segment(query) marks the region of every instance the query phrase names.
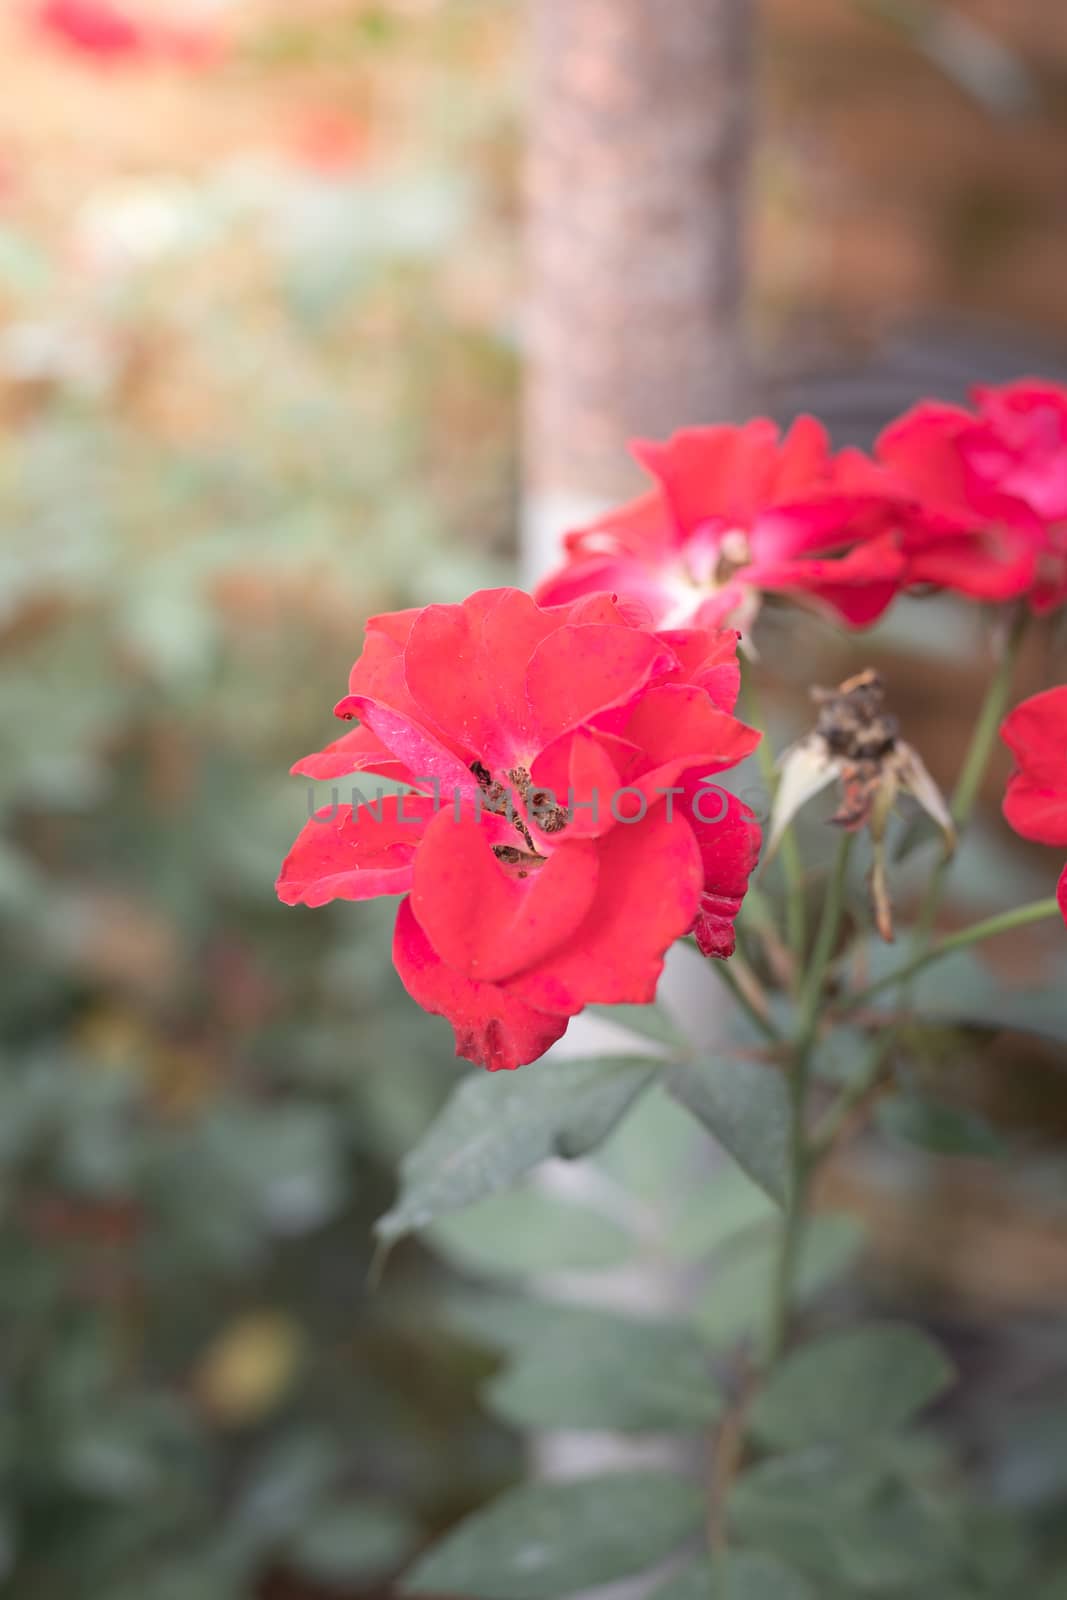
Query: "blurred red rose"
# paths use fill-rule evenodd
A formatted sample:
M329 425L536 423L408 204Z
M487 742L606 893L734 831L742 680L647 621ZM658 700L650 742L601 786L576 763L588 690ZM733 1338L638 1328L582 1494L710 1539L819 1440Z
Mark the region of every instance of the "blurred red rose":
M328 178L348 176L366 164L370 143L370 129L366 120L342 110L321 109L306 114L297 121L290 131L286 149L298 165Z
M373 618L338 715L361 718L359 727L292 770L320 779L371 773L407 783L413 792L370 805L341 806L308 821L281 871L277 893L289 905L402 893L393 956L402 981L418 1004L452 1022L458 1053L494 1069L517 1067L541 1055L588 1003L644 1003L652 1000L668 946L692 930L704 952L722 957L733 951L733 925L759 848L759 826L746 806L705 780L748 756L761 737L732 716L738 686L735 633L697 628L658 633L638 624L606 594L548 609L516 589L481 591L460 605L440 605Z
M1017 768L1009 781L1003 807L1006 820L1022 837L1055 847L1067 846L1067 684L1040 693L1023 702L1005 719L1000 733L1015 757ZM1067 866L1060 878L1058 894L1061 908L1067 923Z
M975 410L926 400L892 425L879 440L878 457L914 495L918 508L903 534L910 582L936 584L979 600L1004 601L1025 594L1034 612L1045 613L1067 601L1067 389L1028 378L1000 388L982 388L974 391Z
M764 592L783 593L827 609L851 627L862 627L876 620L896 594L904 571L893 530L895 499L887 477L857 450L832 454L826 430L816 419L802 415L782 440L775 423L759 417L742 426L715 426L683 430L664 443L636 442L632 453L657 481L654 491L565 538L566 563L540 586L538 599L553 604L604 588L642 601L657 624L751 625Z
M91 57L101 62L169 60L191 67L204 66L217 59L224 49L223 37L216 30L176 20L141 21L110 0L43 0L32 14L34 26L70 51Z
M146 30L124 11L105 0L45 0L37 9L35 19L38 27L74 51L107 59L125 58L146 54L148 46Z

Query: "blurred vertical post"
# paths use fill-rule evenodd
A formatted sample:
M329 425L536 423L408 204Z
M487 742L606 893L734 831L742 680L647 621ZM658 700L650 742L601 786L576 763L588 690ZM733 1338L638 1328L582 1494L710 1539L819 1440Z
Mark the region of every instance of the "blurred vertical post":
M746 197L753 112L753 0L530 0L533 54L527 177L527 293L525 335L523 566L531 582L552 562L562 533L633 489L639 480L625 448L634 435L662 435L682 425L734 417L745 408L747 388L743 323ZM543 1471L562 1474L646 1459L616 1439L559 1433L541 1436L534 1451ZM672 1293L650 1265L620 1284L585 1284L583 1297L668 1309ZM691 975L669 963L663 984L680 1014L698 1012L696 1035L713 1039L718 1019L703 987L694 994ZM606 1045L595 1020L579 1018L569 1032L570 1048ZM643 1585L625 1584L610 1590L611 1600L635 1600Z
M753 116L753 0L531 0L532 66L527 179L527 268L524 435L524 563L528 579L543 571L566 528L634 488L635 477L625 449L628 438L736 416L745 404L744 292L746 187Z

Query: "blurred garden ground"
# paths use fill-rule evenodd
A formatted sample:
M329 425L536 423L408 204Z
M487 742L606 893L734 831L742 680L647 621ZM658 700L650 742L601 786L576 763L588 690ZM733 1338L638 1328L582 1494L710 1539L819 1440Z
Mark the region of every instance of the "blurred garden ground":
M272 880L307 804L288 764L323 743L367 613L461 595L512 576L519 495L516 414L520 372L519 165L524 109L521 7L506 0L311 0L140 7L186 30L182 50L107 49L56 23L55 9L7 0L0 26L0 669L0 1571L17 1600L216 1600L365 1593L432 1533L519 1473L518 1436L486 1419L475 1394L492 1361L446 1317L463 1281L421 1247L399 1251L377 1293L370 1289L371 1225L392 1199L395 1169L457 1076L447 1031L407 1002L389 961L389 906L302 914L277 905ZM883 334L939 314L1053 350L1067 344L1067 19L1050 20L1048 0L987 0L964 9L1011 53L976 89L960 83L962 54L930 49L917 6L771 0L763 22L753 325L764 363L867 359ZM900 671L949 749L962 743L970 675L958 665L932 711L923 663ZM1066 1284L1061 1225L1011 1304Z

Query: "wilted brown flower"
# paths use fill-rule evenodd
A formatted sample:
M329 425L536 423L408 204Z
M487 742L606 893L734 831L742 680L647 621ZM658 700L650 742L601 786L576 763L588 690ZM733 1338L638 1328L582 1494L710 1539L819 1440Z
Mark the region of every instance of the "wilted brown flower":
M869 668L832 690L816 689L812 695L820 709L814 731L784 754L780 762L781 778L775 801L765 859L769 861L791 821L807 802L835 781L839 784L840 804L831 822L853 832L869 828L875 857L870 880L875 922L883 939L893 940L892 910L885 853L885 837L891 812L899 794L910 793L940 827L951 850L955 845L955 827L946 801L914 748L900 738L898 720L883 709L884 687L878 674Z

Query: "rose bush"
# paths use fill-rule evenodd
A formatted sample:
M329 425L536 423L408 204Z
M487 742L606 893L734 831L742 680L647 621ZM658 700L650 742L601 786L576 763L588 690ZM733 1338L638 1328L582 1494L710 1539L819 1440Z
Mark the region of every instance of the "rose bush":
M734 948L732 927L759 849L759 825L744 803L705 782L749 755L761 736L732 715L739 687L735 632L698 627L657 632L605 593L559 606L538 605L520 590L480 591L460 605L435 606L372 618L338 715L361 721L355 730L293 768L312 779L371 774L406 785L407 794L334 807L309 819L281 870L277 893L289 905L402 894L393 947L396 967L411 996L427 1010L449 1018L460 1054L494 1069L517 1067L543 1054L587 1003L646 1003L653 998L667 947L691 931L706 954L724 958Z
M834 1306L809 1313L811 1264L842 1222L812 1203L838 1151L861 1131L909 1146L909 1159L988 1158L1001 1140L976 1109L925 1084L955 1049L971 1070L981 1033L1064 1038L1055 986L1020 990L968 957L973 947L1067 917L1067 868L1059 893L938 933L939 914L957 848L978 803L999 727L1018 760L1004 804L1008 821L1024 836L1067 847L1067 684L1025 701L1004 721L1024 632L1067 597L1067 408L1062 391L1032 381L976 394L976 411L926 401L885 432L873 458L831 451L822 426L802 417L782 440L771 423L692 429L635 450L657 482L653 492L569 537L565 562L533 598L511 588L372 619L339 714L359 725L293 770L326 781L376 774L404 793L322 810L303 828L277 883L290 904L400 894L393 959L412 997L453 1024L458 1053L499 1069L539 1057L587 1003L627 1005L613 1020L630 1042L617 1053L547 1061L507 1083L466 1074L402 1167L398 1198L375 1227L381 1251L416 1231L465 1268L507 1280L604 1264L641 1283L650 1261L689 1282L672 1320L617 1315L596 1304L550 1302L478 1296L469 1327L504 1358L487 1394L495 1414L521 1428L575 1428L684 1439L705 1430L710 1472L610 1472L520 1485L458 1524L407 1572L404 1592L550 1600L644 1573L671 1555L681 1563L657 1594L923 1595L1059 1594L1063 1554L1041 1535L1002 1539L1014 1526L977 1481L948 1505L937 1497L950 1453L930 1452L925 1411L955 1383L953 1364L922 1329L891 1319L835 1327ZM744 950L734 954L734 930L761 838L752 814L713 780L756 748L761 735L735 718L739 638L770 593L857 628L875 621L898 594L942 589L996 604L996 660L955 785L944 797L869 666L829 690L813 685L814 725L778 761L761 750L774 805L759 895L747 899ZM691 933L724 988L712 1046L652 1001L668 946ZM896 959L895 878L925 838L893 823L900 796L917 800L941 836L920 893L896 896L914 919ZM796 832L801 810L833 783L839 792L831 861ZM592 1158L586 1182L544 1189L526 1179L547 1157ZM709 1163L686 1117L711 1134L737 1170ZM591 1245L582 1222L610 1217L612 1239ZM756 1238L767 1242L765 1297L750 1286L765 1268ZM982 897L995 876L977 866ZM975 1533L1000 1526L987 1549Z

